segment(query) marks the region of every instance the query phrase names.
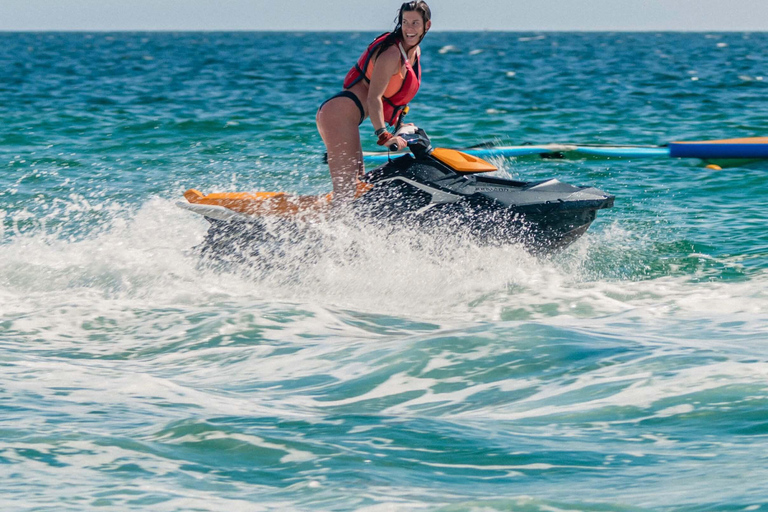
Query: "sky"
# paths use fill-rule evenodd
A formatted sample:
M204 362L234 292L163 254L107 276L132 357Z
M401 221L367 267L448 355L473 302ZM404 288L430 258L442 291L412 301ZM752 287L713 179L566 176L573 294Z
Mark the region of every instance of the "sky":
M401 2L396 0L82 0L0 0L0 31L59 30L102 31L137 30L255 30L316 31L384 31L392 27L392 21ZM768 31L768 0L427 0L433 12L433 30L578 31Z

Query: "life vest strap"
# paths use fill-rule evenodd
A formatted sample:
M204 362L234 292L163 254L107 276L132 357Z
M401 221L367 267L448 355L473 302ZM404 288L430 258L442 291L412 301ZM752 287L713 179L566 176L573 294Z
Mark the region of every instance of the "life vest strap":
M400 50L402 56L404 60L404 64L408 62L408 58L407 54L404 49L402 45L402 43L398 43L398 46Z

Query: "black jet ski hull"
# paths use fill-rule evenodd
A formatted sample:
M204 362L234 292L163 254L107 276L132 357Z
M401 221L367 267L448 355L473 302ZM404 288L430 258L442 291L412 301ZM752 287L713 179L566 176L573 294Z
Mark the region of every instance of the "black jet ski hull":
M565 248L583 235L596 218L598 210L613 207L615 197L592 187L579 187L553 180L529 183L475 174L457 174L440 161L414 159L410 156L403 156L369 173L366 179L374 188L354 202L354 210L369 221L413 225L418 226L430 232L442 234L461 233L482 244L523 244L531 253L542 254L556 252Z
M426 134L419 130L408 143L413 155L401 156L366 174L358 188L359 196L344 209L344 218L352 218L356 226L403 227L416 228L432 235L467 237L476 243L493 245L520 244L535 254L551 254L566 248L584 234L595 219L598 210L613 207L615 197L593 187L574 186L554 179L537 182L522 182L484 174L497 169L489 163L454 150L432 149ZM297 242L323 243L313 226L319 216L334 214L330 209L330 196L291 196L281 193L239 193L203 195L192 189L184 194L189 202L179 205L205 216L212 223L201 251L208 255L232 253L263 255L272 246Z

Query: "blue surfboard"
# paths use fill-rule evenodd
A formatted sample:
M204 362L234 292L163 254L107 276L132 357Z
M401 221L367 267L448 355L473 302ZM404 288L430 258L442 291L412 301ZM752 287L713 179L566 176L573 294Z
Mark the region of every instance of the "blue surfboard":
M670 156L678 158L723 159L768 159L768 137L756 137L752 138L729 139L709 141L695 141L673 142L669 143Z

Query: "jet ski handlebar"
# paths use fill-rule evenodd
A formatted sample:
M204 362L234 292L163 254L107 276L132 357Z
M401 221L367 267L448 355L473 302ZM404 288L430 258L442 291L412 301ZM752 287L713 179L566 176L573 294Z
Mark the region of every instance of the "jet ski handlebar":
M410 151L417 157L430 154L432 151L431 143L428 136L424 130L412 124L404 125L393 135L403 138L407 144ZM391 151L397 151L397 144L395 143L388 146Z

